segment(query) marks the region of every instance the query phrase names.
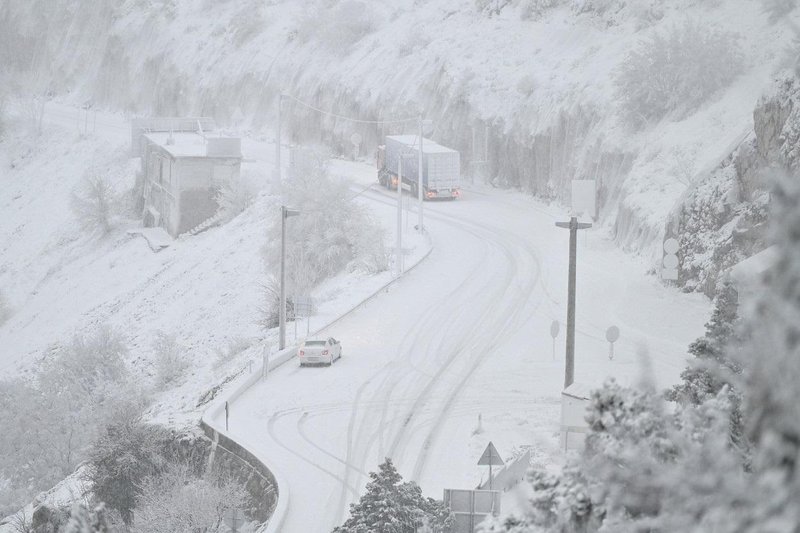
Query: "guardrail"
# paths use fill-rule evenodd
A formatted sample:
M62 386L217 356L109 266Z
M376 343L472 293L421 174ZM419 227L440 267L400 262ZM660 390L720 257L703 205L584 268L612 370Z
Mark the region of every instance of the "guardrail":
M277 502L269 520L258 529L256 533L275 533L279 532L287 513L289 504L289 492L288 485L279 470L226 434L222 427L217 427L217 422L224 412L226 403L230 405L265 375L262 367L262 372L252 372L234 381L233 385L213 400L201 417L200 426L215 446L220 446L241 459L262 475L274 480ZM429 256L433 249L429 246L425 254L403 272L402 276L393 278L347 311L314 332L314 336L331 327L356 311L374 299L407 274L412 271ZM266 374L276 369L293 358L296 353L297 346L290 346L270 356Z

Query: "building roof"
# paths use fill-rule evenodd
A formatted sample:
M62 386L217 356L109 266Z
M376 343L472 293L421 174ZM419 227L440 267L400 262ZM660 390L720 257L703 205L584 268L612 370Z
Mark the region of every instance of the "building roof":
M239 139L235 138L224 138L212 137L208 138L195 132L154 132L143 134L149 141L159 146L169 153L173 157L177 158L188 157L211 157L237 159L241 159L241 155ZM233 141L235 146L232 151L226 153L222 153L218 150L213 151L209 149L209 145L217 143L216 139L223 141Z
M568 396L579 399L587 400L591 398L591 392L595 387L580 383L574 382L571 385L562 391L562 395Z
M456 152L456 150L443 146L429 139L423 137L423 153L447 153ZM387 136L388 139L392 139L407 146L415 148L418 146L418 135L395 135L391 136Z

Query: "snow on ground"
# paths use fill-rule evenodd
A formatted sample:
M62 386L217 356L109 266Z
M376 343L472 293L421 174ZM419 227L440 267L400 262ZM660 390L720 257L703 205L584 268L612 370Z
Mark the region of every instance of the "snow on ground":
M467 488L476 486L484 473L475 464L490 439L507 458L515 447L532 444L550 463L559 461L557 448L560 392L563 386L563 327L554 355L549 330L552 320L565 320L568 233L553 224L565 216L560 208L546 206L516 193L468 189L461 201L425 204L427 226L434 248L429 258L386 293L325 332L343 341L343 359L329 368L299 368L293 360L248 392L231 407L230 436L274 464L289 482L289 513L283 529L286 533L330 529L346 517L347 504L356 500L371 472L385 456L392 456L403 476L418 481L428 496L440 497L444 487ZM611 375L628 384L640 378L639 352L644 345L649 353L653 379L663 388L675 382L685 365L686 346L700 334L710 306L701 296L681 294L644 275L645 265L617 250L601 228L582 233L579 244L576 380L595 386ZM605 329L616 324L622 332L614 359L609 361ZM383 190L371 190L364 196L391 206L395 195Z

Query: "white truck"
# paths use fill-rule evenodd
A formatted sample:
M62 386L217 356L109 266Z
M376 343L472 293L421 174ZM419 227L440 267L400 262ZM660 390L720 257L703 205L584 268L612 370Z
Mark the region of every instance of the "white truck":
M380 184L394 190L400 181L402 187L409 190L415 197L418 193L419 180L418 171L419 143L417 135L386 136L384 145L379 147L377 157L378 179ZM458 151L440 145L424 137L422 144L423 154L423 176L422 183L424 199L457 199L460 195L460 155ZM402 178L398 181L399 160L402 155Z

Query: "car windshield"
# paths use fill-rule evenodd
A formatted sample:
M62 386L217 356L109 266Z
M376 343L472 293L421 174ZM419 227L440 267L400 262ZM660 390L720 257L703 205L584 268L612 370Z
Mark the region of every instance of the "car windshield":
M325 345L327 341L321 340L309 340L311 341L306 341L305 344L307 346L316 346Z

